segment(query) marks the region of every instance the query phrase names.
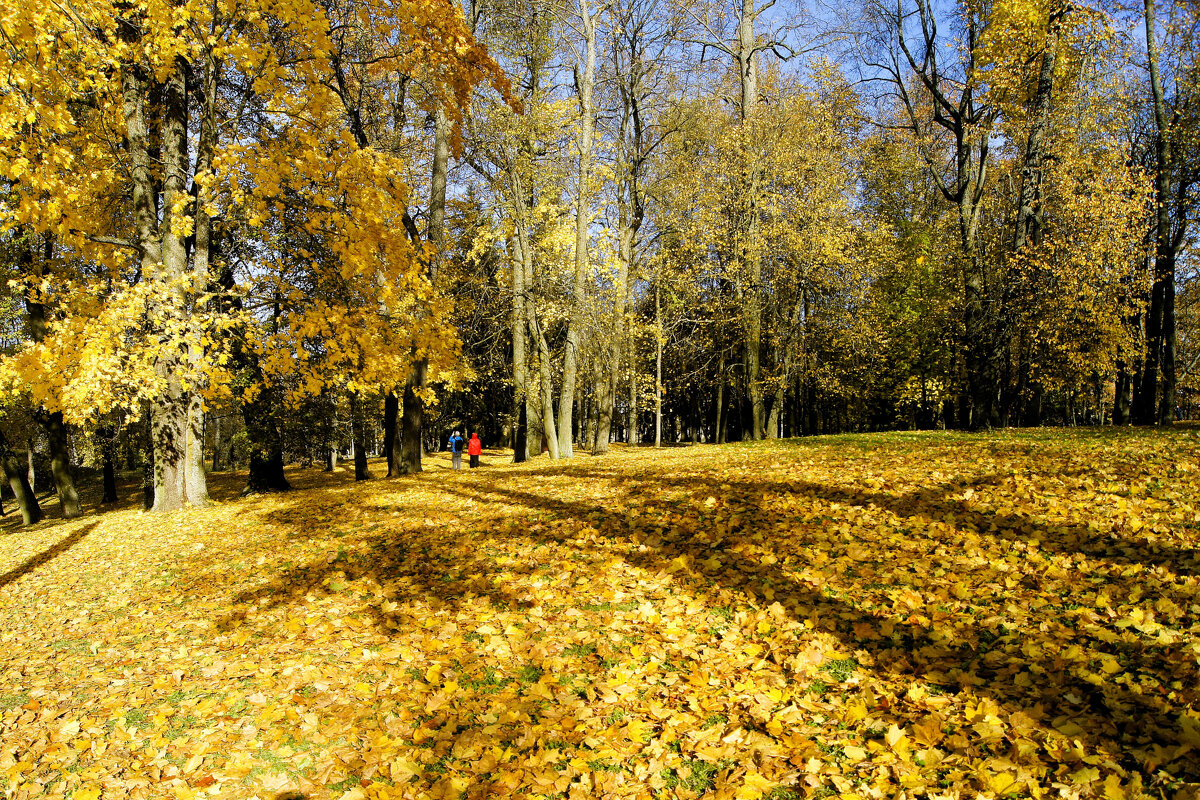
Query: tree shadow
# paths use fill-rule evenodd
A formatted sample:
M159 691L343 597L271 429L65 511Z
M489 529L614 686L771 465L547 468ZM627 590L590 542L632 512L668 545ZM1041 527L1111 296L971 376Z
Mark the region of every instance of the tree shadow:
M1133 757L1129 750L1179 743L1179 715L1195 687L1172 693L1167 684L1195 671L1195 660L1184 643L1152 645L1115 640L1105 648L1127 672L1153 676L1156 681L1126 684L1099 679L1098 671L1061 656L1067 644L1055 635L1068 633L1064 627L1047 632L1007 627L1002 607L987 620L931 610L889 608L850 596L843 597L799 580L780 567L788 554L768 543L787 537L804 536L806 525L777 522L761 502L748 501L741 509L741 528L722 534L679 522L689 518L672 502L673 528L654 535L629 525L625 516L599 505L535 494L490 481L479 486L447 485L443 490L480 500L490 497L556 513L561 517L594 526L602 536L630 543L621 556L633 566L660 573L682 556L718 588L740 591L754 601L773 596L794 619L815 621L817 628L838 636L849 649L866 652L875 673L930 684L935 690L956 693L965 690L990 698L1013 711L1022 711L1040 723L1061 726L1132 771L1152 771ZM804 482L770 483L751 482L732 486L762 492L803 494L837 502L910 510L917 519L928 519L937 506L936 493L903 499ZM665 487L699 493L728 491L732 482L689 476L685 479L642 477L584 471L578 474L618 481L632 503L660 497ZM1007 524L1037 525L1037 520L963 508L957 501L953 505L982 530L1004 539L1019 536L1003 532ZM1121 552L1111 557L1118 563L1164 563L1156 553ZM879 538L873 556L879 560L914 556ZM949 568L957 566L954 554L921 554ZM1134 577L1115 581L1124 592L1141 583ZM915 579L912 586L927 595L930 584ZM768 552L774 559L753 557L755 547ZM698 498L687 510L702 511ZM1066 726L1073 720L1087 721L1085 725ZM1185 776L1194 780L1200 776L1194 769Z
M682 558L698 594L733 592L758 605L776 601L789 617L837 637L860 658L862 668L893 680L952 695L967 691L1088 744L1131 772L1151 774L1160 764L1136 755L1180 743L1180 713L1195 701L1193 684L1172 691L1169 682L1195 672L1195 658L1184 644L1126 636L1098 616L1070 618L1068 606L1083 588L1077 576L1020 575L1020 582L1007 587L1000 576L993 597L971 597L972 613L937 606L937 592L954 591L952 576L993 568L985 546L969 556L941 537L942 546L922 551L898 533L937 523L980 543L1024 548L1020 558L1040 558L1042 553L1103 559L1116 566L1170 570L1183 579L1195 575L1195 557L1177 547L1109 538L1080 524L1062 524L1031 514L1002 511L954 495L1001 480L997 475L944 483L897 494L801 480L752 481L691 474L684 476L632 474L601 465L550 464L517 474L480 472L435 483L436 491L476 503L502 502L534 513L520 519L486 522L486 533L515 542L557 542L595 556L618 556L630 565L652 573L675 572ZM491 580L500 570L526 579L538 565L500 566L492 555L470 547L473 528L463 524L449 526L425 519L418 530L443 546L416 548L394 535L367 536L363 546L349 553L283 570L233 602L267 608L302 601L306 594L327 592L330 579L367 577L438 610L480 599L512 610L528 600ZM772 505L779 498L801 498L891 514L900 525L886 534L864 529L831 540L824 527L832 520L789 517ZM846 558L843 589L800 577L787 543L823 538L831 559ZM568 477L607 483L622 496L618 504L547 495L519 485L525 478ZM1106 575L1103 584L1128 595L1147 589L1188 608L1195 588L1165 580L1152 587L1141 569ZM1065 653L1077 640L1115 659L1128 680ZM1049 600L1016 623L1004 607L1013 588ZM296 529L312 510L297 497L294 506L266 512L266 522ZM378 631L390 636L412 622L387 611L382 601L366 604ZM888 587L870 582L877 564L918 562L924 569L905 576L892 570ZM477 724L434 713L427 725L455 727L450 743L476 735ZM1195 760L1176 761L1179 777L1200 779ZM232 613L217 623L224 630L247 623L245 613ZM591 527L607 544L595 544L575 535L580 526ZM469 648L460 655L468 673L479 658ZM889 592L908 589L917 599L904 605ZM729 511L718 525L708 498ZM550 514L549 525L527 524L537 513ZM1087 627L1113 634L1098 640ZM421 514L416 501L401 510ZM659 525L639 524L658 516Z
M31 557L21 564L0 576L0 589L9 584L32 572L70 549L89 534L99 525L99 521L86 524L45 550Z

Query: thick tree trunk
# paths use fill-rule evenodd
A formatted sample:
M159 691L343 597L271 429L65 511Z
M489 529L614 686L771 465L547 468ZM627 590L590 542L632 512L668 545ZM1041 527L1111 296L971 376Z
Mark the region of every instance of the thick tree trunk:
M612 435L613 412L615 404L616 388L616 376L619 370L611 364L619 356L611 344L607 354L607 363L601 365L602 372L596 386L594 433L592 453L597 455L607 453Z
M557 459L561 457L560 445L554 423L553 379L551 367L550 349L531 303L529 307L531 332L531 338L535 342L540 394L540 407L538 411L538 428L542 437L539 441L544 441L551 459Z
M1132 378L1127 369L1124 361L1118 361L1115 381L1114 402L1112 420L1114 426L1121 426L1128 425L1131 420L1132 390Z
M398 474L405 475L422 472L423 446L423 402L418 392L419 388L424 385L426 377L426 363L422 360L415 364L409 379L405 385L402 402L400 423L401 427L399 438L400 461ZM356 456L356 475L358 470Z
M66 429L61 411L49 412L42 407L35 411L35 419L47 434L51 459L51 471L64 518L72 518L82 514L79 499L70 463ZM42 342L46 336L47 328L44 304L28 297L26 302L29 319L30 335L33 341ZM47 275L53 254L53 238L48 233L44 239L43 257L40 269L35 264L32 245L24 250L29 273L35 279Z
M779 427L783 408L785 392L782 381L775 392L768 416L765 432L765 438L770 439L775 439L779 438Z
M1168 202L1173 161L1169 139L1170 132L1163 89L1160 78L1156 25L1156 9L1154 0L1144 0L1144 22L1155 126L1155 198L1156 214L1154 280L1149 311L1146 320L1146 349L1139 393L1135 400L1134 423L1143 425L1171 423L1175 389L1174 358L1175 343L1174 294L1175 249L1171 234L1171 223Z
M202 414L199 399L184 385L182 373L196 355L187 352L187 344L168 345L157 356L155 367L160 383L160 394L152 400L151 423L154 451L155 511L172 511L189 504L203 506L209 503L203 467ZM181 231L177 232L173 223L174 217L187 201L186 175L189 167L187 132L188 116L187 65L180 56L164 84L162 122L163 186L163 221L160 229L162 263L158 278L162 283L163 296L159 299L160 311L165 317L178 319L189 315L189 305L183 285L188 268L187 246Z
M63 516L67 518L73 518L81 515L82 511L71 468L66 428L63 421L62 412L46 413L42 411L35 416L47 435L49 448L51 471Z
M242 411L247 437L250 444L249 465L246 492L286 491L291 488L284 471L283 443L278 415L282 404L274 391L264 390L251 402L243 404Z
M208 213L208 199L201 187L200 179L193 182L194 205L194 239L191 269L191 288L185 304L185 313L189 314L191 337L187 345L187 357L192 387L187 393L187 434L184 470L185 495L188 503L204 506L209 503L204 451L206 414L201 390L208 384L204 367L206 353L201 343L204 334L202 316L196 312L202 309L197 294L209 292L213 278L212 265L214 245L212 217ZM197 100L200 112L200 128L196 153L195 177L201 179L212 173L218 134L217 121L218 62L209 50L204 59ZM185 127L181 153L180 191L187 189L182 181L188 166L186 131ZM181 61L177 65L187 80L187 65ZM186 252L182 264L186 268Z
M756 52L757 40L755 24L758 15L754 0L742 0L739 21L736 57L739 65L740 79L740 111L743 136L741 144L746 162L747 185L743 188L746 218L745 237L741 255L746 280L744 314L744 361L746 372L746 388L751 407L752 439L761 439L765 434L766 412L761 362L763 315L762 298L762 260L758 239L760 226L758 196L760 178L757 159L751 151L748 126L756 119L759 102L757 86Z
M23 524L30 525L37 523L42 519L42 513L29 480L26 467L1 432L0 435L0 463L22 514Z
M1177 386L1176 363L1176 341L1177 335L1175 305L1175 253L1173 244L1167 262L1159 269L1156 261L1156 270L1160 273L1163 284L1163 306L1161 336L1162 345L1161 382L1161 397L1158 408L1158 424L1163 425L1171 425L1175 419L1174 414Z
M395 443L397 439L403 437L399 429L399 411L400 403L394 392L390 391L386 394L384 401L384 415L383 420L384 442L383 446L385 459L387 466L387 477L393 477L401 474L400 461Z
M102 455L103 461L102 471L103 475L102 479L103 489L102 504L108 504L117 502L118 500L114 459L110 449L106 447Z
M531 295L533 284L533 258L530 225L533 197L519 168L513 167L509 174L512 192L514 231L510 251L513 303L511 330L513 344L514 422L514 463L520 463L540 453L542 437L535 398L540 399L540 384L534 377L531 365L530 318L535 312Z

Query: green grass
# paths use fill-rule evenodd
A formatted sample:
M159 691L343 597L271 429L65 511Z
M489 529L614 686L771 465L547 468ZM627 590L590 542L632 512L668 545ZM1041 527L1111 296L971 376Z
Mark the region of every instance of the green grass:
M31 701L31 697L26 693L15 694L0 696L0 713L27 704Z
M671 789L682 787L698 794L703 794L713 789L715 785L715 779L718 774L735 766L737 762L735 759L723 759L715 762L696 760L687 761L680 769L674 769L666 770L663 774L667 787Z
M840 683L847 681L851 677L852 677L859 666L858 662L852 658L846 658L827 662L820 667L819 671L827 673L832 679Z

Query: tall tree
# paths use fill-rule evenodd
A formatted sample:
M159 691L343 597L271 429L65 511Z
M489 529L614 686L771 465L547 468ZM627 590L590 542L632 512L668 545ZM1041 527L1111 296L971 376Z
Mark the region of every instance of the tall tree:
M588 0L576 0L582 49L574 74L579 111L579 128L576 140L577 158L575 217L574 273L571 296L571 309L567 327L563 366L562 388L559 401L557 438L560 457L573 456L573 419L579 364L583 345L585 305L587 301L587 283L590 277L589 249L591 209L591 166L596 114L594 98L598 41L595 20Z

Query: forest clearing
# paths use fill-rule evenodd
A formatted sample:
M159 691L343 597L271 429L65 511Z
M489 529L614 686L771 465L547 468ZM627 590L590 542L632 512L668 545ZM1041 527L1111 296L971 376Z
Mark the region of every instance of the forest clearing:
M1200 715L1196 711L1200 430L1190 426L1167 431L1067 430L980 434L894 433L657 449L617 447L606 456L511 464L511 454L489 451L480 470L452 472L444 455L428 456L423 474L355 483L352 471L288 470L295 491L235 499L245 474L210 475L215 505L165 514L129 509L47 521L0 535L0 782L6 798L470 798L494 796L706 798L1047 797L1190 797L1200 783Z

